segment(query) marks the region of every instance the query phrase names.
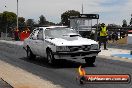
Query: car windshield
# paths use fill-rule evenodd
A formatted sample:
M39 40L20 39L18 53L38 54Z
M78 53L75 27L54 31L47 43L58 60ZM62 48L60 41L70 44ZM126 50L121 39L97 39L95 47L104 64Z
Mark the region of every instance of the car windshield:
M68 28L53 28L51 29L47 29L45 30L45 34L46 38L60 38L68 36L73 37L80 36L74 29Z

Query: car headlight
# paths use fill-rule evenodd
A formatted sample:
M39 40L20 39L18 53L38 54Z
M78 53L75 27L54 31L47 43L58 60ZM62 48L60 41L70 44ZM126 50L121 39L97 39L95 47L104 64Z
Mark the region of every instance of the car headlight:
M89 51L91 47L90 45L85 45L81 47L83 48L82 49L85 51Z
M99 45L97 44L92 44L91 46L91 50L95 50L99 49Z
M69 51L71 50L67 47L69 46L56 46L56 51Z

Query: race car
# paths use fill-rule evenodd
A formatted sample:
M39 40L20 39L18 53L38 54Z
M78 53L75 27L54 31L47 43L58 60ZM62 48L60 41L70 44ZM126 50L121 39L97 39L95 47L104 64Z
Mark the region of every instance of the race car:
M55 60L58 59L84 59L87 65L88 64L93 64L95 61L96 57L100 51L99 46L97 42L93 40L81 37L81 35L75 30L74 29L63 26L51 26L47 27L41 27L35 28L28 38L24 40L24 49L25 49L27 53L27 57L31 59L35 58L37 56L45 57L43 58L51 64L55 63Z

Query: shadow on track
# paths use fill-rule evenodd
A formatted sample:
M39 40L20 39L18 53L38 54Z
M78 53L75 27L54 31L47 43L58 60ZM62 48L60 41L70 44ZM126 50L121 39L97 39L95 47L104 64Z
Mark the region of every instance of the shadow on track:
M81 64L83 68L84 67L95 67L94 63L93 65L88 65L84 63L77 62L75 61L62 59L56 60L55 64L52 65L47 63L45 59L40 57L35 58L37 59L31 60L25 57L21 58L18 58L25 61L31 63L42 66L42 67L53 68L58 68L56 69L61 68L78 68Z

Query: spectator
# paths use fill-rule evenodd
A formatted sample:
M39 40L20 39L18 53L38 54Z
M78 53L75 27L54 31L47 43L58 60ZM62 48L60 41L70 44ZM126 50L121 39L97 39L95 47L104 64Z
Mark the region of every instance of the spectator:
M99 47L101 47L101 43L105 44L104 45L104 50L108 50L106 47L107 39L108 33L107 32L107 28L103 22L101 25L100 31L99 34L100 32L99 43Z
M16 41L20 40L19 39L19 30L16 28L14 31L14 36Z

